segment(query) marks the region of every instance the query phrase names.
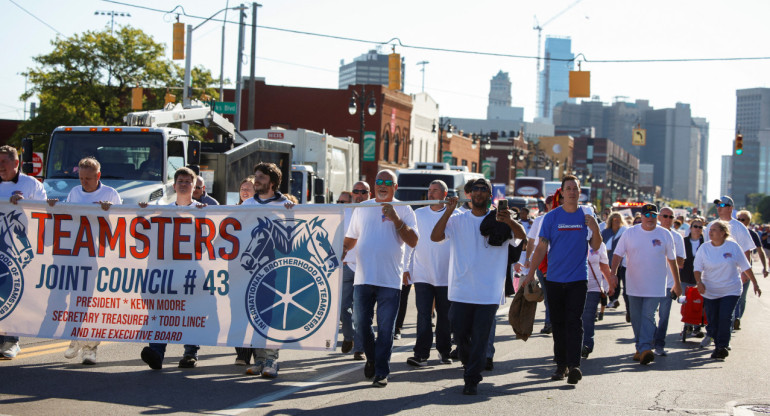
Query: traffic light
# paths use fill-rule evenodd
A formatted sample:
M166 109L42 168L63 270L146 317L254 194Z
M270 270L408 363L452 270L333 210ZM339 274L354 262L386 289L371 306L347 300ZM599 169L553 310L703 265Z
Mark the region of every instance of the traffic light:
M164 97L165 105L167 105L170 103L175 103L176 99L176 95L172 94L169 92L167 92Z
M173 24L173 37L172 56L173 60L180 60L185 58L185 38L185 29L183 23L178 22Z
M742 134L738 133L736 136L735 141L735 155L742 155L743 151L743 138Z

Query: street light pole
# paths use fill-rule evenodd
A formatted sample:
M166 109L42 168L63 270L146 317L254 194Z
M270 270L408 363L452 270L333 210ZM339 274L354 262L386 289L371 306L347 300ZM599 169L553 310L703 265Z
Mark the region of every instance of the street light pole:
M439 132L438 141L438 160L441 164L444 162L443 157L443 134L445 130L447 133L447 138L451 139L452 135L452 131L454 127L451 123L451 119L444 117L439 117L438 126L434 120L433 131L435 134L437 127Z
M372 116L376 113L376 105L374 91L366 92L364 83L363 85L362 83L360 95L355 89L351 89L352 93L348 110L350 115L355 115L358 110L360 114L360 123L359 148L365 152L364 138L365 132L365 113L364 108L368 100L367 112ZM362 176L364 155L362 154L359 160L359 176Z

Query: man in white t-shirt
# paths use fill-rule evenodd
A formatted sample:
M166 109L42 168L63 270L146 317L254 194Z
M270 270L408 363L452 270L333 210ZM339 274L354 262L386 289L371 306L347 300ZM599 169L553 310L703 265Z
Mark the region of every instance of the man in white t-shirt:
M70 191L66 200L67 203L95 204L100 204L101 208L106 211L114 204L118 205L122 204L122 200L117 191L113 188L102 184L100 180L101 177L100 164L94 157L87 157L79 161L78 166L78 174L81 185L75 187ZM76 357L79 352L81 352L83 364L92 365L96 363L97 348L101 341L85 341L73 340L64 354L65 358L70 359ZM55 206L57 199L48 199L49 206Z
M0 198L4 199L8 198L11 203L16 204L22 199L37 200L46 200L46 194L42 184L35 178L26 175L20 171L18 153L16 149L11 146L5 145L0 147ZM19 341L19 337L6 335L7 336L0 335L0 358L7 359L14 359L20 351Z
M508 245L517 245L526 235L522 226L513 219L509 210L496 210L488 236L482 235L481 227L490 212L488 208L491 198L492 187L488 180L479 178L474 182L471 194L471 211L452 216L459 200L455 196L448 200L446 209L431 232L431 240L438 243L448 238L450 246L448 297L451 302L450 311L450 320L458 347L459 357L464 365L464 395L477 395L477 385L483 378L480 372L486 367L486 352L490 333L496 312L504 296L504 286L507 263Z
M343 336L343 340L341 351L344 355L354 349L354 360L364 360L362 342L355 330L355 325L353 309L353 290L356 265L356 249L354 246L347 254L343 260L343 274L341 304L341 324ZM365 181L360 181L355 183L351 192L352 198L352 203L362 203L370 198L370 187ZM350 208L346 208L344 214L344 222L345 232L347 232L354 209Z
M433 335L431 315L435 301L436 326L435 335L440 364L451 364L450 354L451 346L451 333L449 319L448 280L450 255L449 244L442 242L434 242L426 237L418 240L411 259L409 272L415 291L417 314L416 342L413 350L415 355L407 359L407 364L414 366L426 366L433 342ZM416 222L419 230L432 230L445 211L447 206L440 203L420 208L415 211ZM427 194L428 200L444 200L448 193L448 186L441 180L435 180L430 183Z
M676 262L674 242L671 232L657 226L658 208L653 204L645 204L641 210L641 223L626 230L617 243L614 251L612 263L612 274L617 280L617 271L624 256L627 264L626 275L627 291L631 324L634 333L636 352L632 359L639 361L644 366L653 361L655 356L652 350L656 328L655 313L660 303L660 299L667 294L667 269L670 269L674 279L674 284L671 290L677 297L681 294L678 266Z
M349 250L356 248L356 268L354 286L354 310L357 335L361 338L366 359L364 374L367 379L374 377L372 387L385 387L390 370L389 364L392 351L395 323L399 307L403 273L405 245L412 247L416 245L419 237L413 209L406 205L392 205L388 202L398 202L393 197L398 187L395 173L390 170L383 170L377 174L375 182L375 199L363 203L371 203L373 207L359 207L354 210L344 241L343 259ZM378 331L376 339L372 327L375 305L377 309L377 325Z
M176 200L173 205L180 207L194 206L201 208L207 206L193 200L193 191L195 182L197 175L190 169L186 167L178 168L174 175L174 182L173 187L176 194ZM141 358L151 369L158 370L162 369L167 343L150 343L149 346L143 348L141 352ZM199 345L184 344L184 355L177 366L180 368L193 368L197 366ZM139 204L143 208L147 206L146 201Z
M282 205L288 209L292 208L294 204L290 201L278 190L281 184L282 178L282 173L278 167L272 163L263 162L255 165L254 170L255 194L253 198L245 200L242 205L254 205L258 206L267 205ZM251 348L254 360L254 365L245 370L247 374L256 375L260 375L265 378L276 378L279 371L279 349L261 348ZM239 356L249 349L239 349Z
M667 270L667 281L666 285L667 289L665 296L661 297L660 304L658 311L658 325L655 334L653 346L655 355L666 356L665 341L669 319L670 311L673 300L670 295L674 284L673 276L670 270ZM658 218L661 227L671 232L674 244L677 267L681 269L684 265L686 254L684 243L684 239L680 233L672 229L674 218L674 213L671 208L665 207L660 209Z

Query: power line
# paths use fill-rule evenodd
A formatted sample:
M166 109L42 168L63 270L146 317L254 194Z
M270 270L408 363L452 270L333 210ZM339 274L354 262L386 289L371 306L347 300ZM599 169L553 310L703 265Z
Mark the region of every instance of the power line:
M257 28L295 34L361 43L383 45L394 43L403 48L436 52L454 53L472 55L519 59L525 59L538 60L537 56L491 52L413 45L403 43L397 36L385 41L377 41L297 30L269 26L257 25ZM737 57L715 58L677 58L655 59L606 59L588 60L583 53L579 53L573 58L540 58L540 59L559 62L573 62L582 57L581 61L589 63L663 63L686 62L704 62L737 61L770 60L770 56L760 57ZM143 6L136 5L114 0L103 0L107 2L166 14L173 14L179 8L182 13L177 13L187 17L205 20L205 17L187 14L182 6L177 6L170 10L164 10ZM232 24L239 24L238 22L221 19L209 19L216 21ZM248 22L245 26L251 26Z
M20 9L28 14L32 17L45 25L51 29L59 35L64 36L63 34L49 24L44 21L40 18L28 11L18 4L13 0L7 0L10 2Z

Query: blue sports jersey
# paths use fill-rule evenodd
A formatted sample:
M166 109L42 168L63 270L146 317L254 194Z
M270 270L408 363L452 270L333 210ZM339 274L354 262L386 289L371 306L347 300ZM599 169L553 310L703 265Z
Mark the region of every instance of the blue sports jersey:
M588 279L588 241L590 233L585 221L585 212L579 208L575 213L567 213L561 206L547 213L543 219L539 236L549 240L547 281L564 283L578 281L584 281Z

